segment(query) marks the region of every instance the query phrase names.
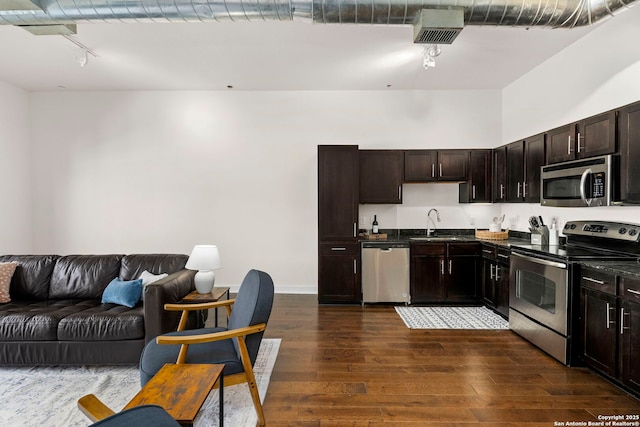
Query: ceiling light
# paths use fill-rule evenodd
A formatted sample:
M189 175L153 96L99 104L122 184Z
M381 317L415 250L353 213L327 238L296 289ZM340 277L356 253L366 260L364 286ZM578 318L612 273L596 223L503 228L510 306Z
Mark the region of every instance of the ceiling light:
M426 46L423 52L423 68L425 69L434 68L436 65L435 57L439 56L441 54L441 50L437 44L431 44Z

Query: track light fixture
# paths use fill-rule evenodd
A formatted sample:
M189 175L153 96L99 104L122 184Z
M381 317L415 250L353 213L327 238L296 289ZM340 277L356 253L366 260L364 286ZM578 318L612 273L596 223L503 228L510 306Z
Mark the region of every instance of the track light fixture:
M423 67L425 70L431 68L435 68L436 64L435 58L441 54L441 50L437 44L430 44L425 47L423 54Z

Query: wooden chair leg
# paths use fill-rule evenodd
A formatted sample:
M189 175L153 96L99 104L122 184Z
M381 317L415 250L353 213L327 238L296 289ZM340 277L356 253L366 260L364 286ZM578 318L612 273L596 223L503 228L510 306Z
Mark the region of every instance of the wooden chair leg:
M262 426L266 425L266 421L264 415L257 385L251 364L246 344L243 337L238 337L238 342L241 355L241 358L245 372L248 386L258 418L258 426Z

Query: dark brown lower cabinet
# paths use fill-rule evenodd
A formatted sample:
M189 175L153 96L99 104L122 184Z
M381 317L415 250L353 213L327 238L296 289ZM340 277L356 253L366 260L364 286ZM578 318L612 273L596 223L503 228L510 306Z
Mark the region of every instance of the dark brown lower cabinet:
M482 249L482 297L485 304L506 318L508 318L509 302L509 267L510 249L506 248L498 248L492 245L487 244L483 244Z
M581 287L581 301L584 330L583 337L584 345L583 354L584 362L588 365L611 377L615 377L616 359L617 325L616 318L616 297L605 293Z
M480 244L473 242L459 243L411 243L411 303L446 303L450 302L469 303L478 302L479 297L478 280L480 260Z
M640 396L640 358L636 355L640 354L640 279L613 275L590 269L582 269L580 280L580 293L581 313L580 318L582 330L581 338L582 358L586 365L598 371L635 394Z
M319 254L318 289L319 303L336 303L355 304L361 302L360 268L360 244L356 243L334 242L327 242L319 244Z

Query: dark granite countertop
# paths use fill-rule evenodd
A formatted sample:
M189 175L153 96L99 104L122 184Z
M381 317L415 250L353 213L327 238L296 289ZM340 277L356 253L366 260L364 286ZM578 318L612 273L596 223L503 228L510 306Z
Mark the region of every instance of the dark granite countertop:
M580 265L586 267L617 275L626 276L631 276L635 278L640 278L640 258L632 258L628 261L595 261L581 262Z
M436 231L434 240L412 240L417 238L422 239L426 237L426 230L402 229L393 229L391 230L381 230L381 233L387 234L387 238L383 240L371 240L363 238L359 239L363 243L373 243L377 242L384 243L405 243L412 242L435 243L460 242L479 242L496 246L509 247L516 245L526 245L530 244L528 233L514 231L510 231L510 235L508 239L504 240L498 240L480 239L475 237L475 230L471 229L440 229Z

